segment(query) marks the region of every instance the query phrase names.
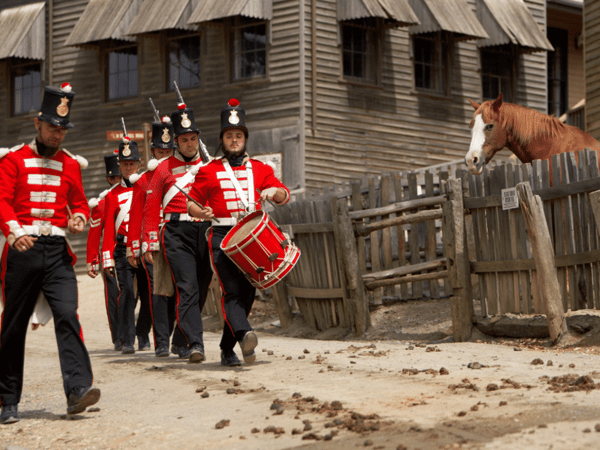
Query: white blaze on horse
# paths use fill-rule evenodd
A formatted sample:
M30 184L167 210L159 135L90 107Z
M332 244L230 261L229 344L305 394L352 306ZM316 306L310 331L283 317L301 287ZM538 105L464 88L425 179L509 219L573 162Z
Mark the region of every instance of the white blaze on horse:
M468 99L476 111L470 124L472 137L469 150L465 158L465 162L472 174L480 174L483 170L484 165L489 162L498 151L506 147L523 163L527 163L537 159L550 160L553 155L561 153L581 150L588 148L600 152L600 142L587 133L576 127L568 125L553 117L522 106L510 103L503 103L501 93L496 100L485 101L481 105Z

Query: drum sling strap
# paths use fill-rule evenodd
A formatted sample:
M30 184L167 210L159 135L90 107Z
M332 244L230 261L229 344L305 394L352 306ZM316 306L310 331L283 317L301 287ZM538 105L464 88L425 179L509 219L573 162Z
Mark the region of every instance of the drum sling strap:
M251 161L248 160L245 164L247 177L248 189L248 197L246 197L244 190L239 182L227 160L222 160L223 164L227 174L236 190L238 195L244 206L247 212L253 212L255 209L255 205L254 184L252 166Z
M129 213L132 201L132 191L130 191L128 200L120 207L120 210L117 216L115 224L115 232L119 232L118 231L127 214Z
M180 192L177 188L184 189L187 185L193 181L201 165L195 165L176 181L176 183L168 190L163 199L162 204L163 210L175 196L176 194Z

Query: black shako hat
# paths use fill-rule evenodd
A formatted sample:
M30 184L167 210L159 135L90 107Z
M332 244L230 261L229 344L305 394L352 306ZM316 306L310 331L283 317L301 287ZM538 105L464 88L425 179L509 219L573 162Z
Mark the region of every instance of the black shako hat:
M224 131L230 128L239 128L243 130L247 139L248 137L248 131L245 125L245 110L239 106L240 104L239 100L233 98L229 100L227 105L221 110L221 127L220 138L222 138Z
M127 160L138 161L140 160L138 145L135 141L131 141L127 136L124 136L122 143L119 144L119 153L118 157L119 161L123 161Z
M185 103L178 103L178 110L172 113L170 117L173 124L174 133L174 137L191 132L201 132L197 129L194 117L194 113L192 109L187 107Z
M74 127L69 118L72 105L75 93L69 83L63 83L60 88L49 86L45 86L44 90L44 94L38 117L42 121L58 126L69 128L69 129Z
M106 170L106 177L117 176L121 175L118 163L118 156L119 150L115 150L112 154L104 155L104 159Z
M176 148L174 141L174 129L173 124L171 120L168 116L164 116L160 122L156 121L152 123L152 138L151 147L155 148L166 149L172 149Z
M127 135L124 119L122 117L123 136L122 141L119 145L119 161L131 160L132 161L140 161L139 153L138 144L130 139Z

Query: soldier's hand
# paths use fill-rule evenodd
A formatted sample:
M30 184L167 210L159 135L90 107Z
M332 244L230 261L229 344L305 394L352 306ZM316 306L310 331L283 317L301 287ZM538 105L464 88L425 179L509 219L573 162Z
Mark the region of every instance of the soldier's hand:
M37 237L26 235L20 237L13 243L13 248L20 252L23 252L31 248L34 244L37 239Z
M130 265L136 268L138 268L138 258L132 256L128 256L127 259Z
M262 202L267 201L271 201L277 203L282 202L285 198L285 191L282 189L274 187L270 187L262 191L260 195L260 201Z
M210 206L206 206L202 209L197 205L193 203L189 202L188 213L193 217L199 219L206 220L210 220L214 218L213 210Z
M89 277L93 279L97 277L98 274L96 270L92 269L90 269L87 273Z
M85 224L82 218L78 216L68 220L68 229L71 234L76 234L81 233L84 229Z
M157 251L146 251L148 252L144 253L144 257L147 263L152 264L154 264L154 262L153 262L156 252Z
M114 278L115 276L114 269L113 267L103 268L105 275L110 276Z

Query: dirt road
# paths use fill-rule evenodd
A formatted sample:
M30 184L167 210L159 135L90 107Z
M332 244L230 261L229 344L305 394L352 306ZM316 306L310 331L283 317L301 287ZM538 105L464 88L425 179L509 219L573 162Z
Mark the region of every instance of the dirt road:
M595 449L600 441L600 357L595 347L568 351L503 343L450 343L448 339L436 342L413 340L313 340L284 336L268 323L257 326L259 339L257 363L229 370L219 365L219 333L209 331L204 335L208 361L195 366L174 357L158 358L148 351L125 356L111 349L102 296L102 282L80 275L80 316L94 371L95 383L103 392L98 406L70 421L65 418L66 405L59 370L52 324L28 334L24 396L20 406L21 422L0 427L0 449L24 448L29 449L280 449L303 448L326 449L370 448L375 449ZM411 317L398 317L398 333L405 329L405 336L435 336L436 329L411 330ZM447 331L447 323L436 328ZM388 317L398 311L386 311Z

